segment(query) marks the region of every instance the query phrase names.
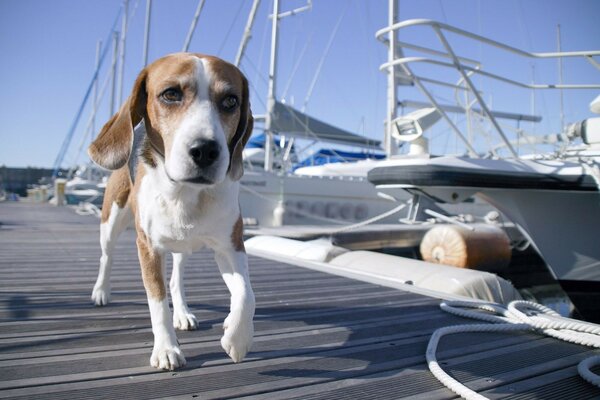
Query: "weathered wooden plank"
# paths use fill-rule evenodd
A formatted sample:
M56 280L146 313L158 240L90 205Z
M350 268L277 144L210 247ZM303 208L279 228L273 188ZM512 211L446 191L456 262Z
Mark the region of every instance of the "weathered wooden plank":
M529 399L561 400L568 399L596 399L600 398L597 388L590 384L582 384L575 367L570 367L562 369L539 376L528 379L524 379L505 385L496 387L492 389L484 391L481 394L491 399L520 399L524 400ZM600 368L595 368L595 373L600 373Z
M200 252L192 257L185 281L188 300L201 323L199 331L178 334L189 365L175 373L158 371L148 366L152 343L149 316L137 260L133 231L125 231L115 256L112 304L97 309L90 304L89 295L97 273L98 247L98 220L76 215L69 209L27 204L0 204L0 398L94 399L205 398L333 399L344 398L378 399L399 398L454 398L453 394L441 386L426 369L423 355L430 333L438 327L467 322L439 311L434 299L254 257L250 258L252 282L257 295L256 334L253 350L242 364L232 364L218 344L229 297L210 252ZM523 394L527 399L541 393L556 398L556 393L600 397L600 392L573 375L575 362L593 351L531 334L464 334L443 338L438 355L449 371L469 385L495 398ZM542 387L553 384L556 378L572 391L564 392L559 386L548 392Z

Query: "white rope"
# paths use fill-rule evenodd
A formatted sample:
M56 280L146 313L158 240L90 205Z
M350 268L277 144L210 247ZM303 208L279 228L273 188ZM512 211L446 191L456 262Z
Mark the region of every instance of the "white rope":
M383 219L397 213L403 209L407 206L407 201L388 211L373 217L364 221L360 222L340 228L336 230L331 231L330 234L335 234L349 231L365 226Z
M502 305L492 303L459 301L445 301L440 304L441 309L454 315L486 321L492 324L457 325L438 329L432 335L427 348L426 357L429 368L433 375L443 384L455 393L469 400L473 399L482 400L487 398L466 387L443 371L436 358L436 352L440 338L448 334L471 332L486 332L531 331L540 333L569 342L596 348L600 348L600 325L580 321L563 317L549 308L533 302L517 300L512 302L506 307ZM600 386L600 377L591 371L592 366L600 365L600 356L594 356L581 361L578 366L578 371L581 377L593 385Z
M592 384L600 387L600 377L592 372L591 369L593 366L600 365L600 356L594 356L585 359L578 364L578 372L583 379Z

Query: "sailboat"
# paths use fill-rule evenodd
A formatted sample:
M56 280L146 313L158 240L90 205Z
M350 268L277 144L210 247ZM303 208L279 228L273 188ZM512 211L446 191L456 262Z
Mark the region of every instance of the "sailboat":
M95 165L90 163L79 166L74 172L71 178L65 183L65 199L67 203L77 205L82 202L87 202L97 206L101 206L109 173Z
M296 15L311 8L310 0L304 7L287 12L280 12L280 0L273 0L272 27L268 93L266 116L255 116L255 121L263 124L265 146L258 158L256 149L246 149L246 154L249 167L241 181L240 203L246 223L266 227L275 227L283 225L317 225L348 224L382 215L394 208L394 204L378 195L377 189L365 179L371 160L383 158L380 142L344 130L312 117L276 98L279 23L281 19L291 15ZM332 164L291 168L290 158L295 139L306 139L328 144L360 148L360 152L347 153L341 150L328 150L329 155L337 161L344 158L362 158L364 162L336 163L334 168L327 168ZM255 0L247 25L246 32L236 58L237 65L241 60L260 0ZM278 152L274 140L275 136L285 137L287 145L281 146ZM391 215L379 220L383 222L396 222L401 215ZM275 161L276 153L281 156Z

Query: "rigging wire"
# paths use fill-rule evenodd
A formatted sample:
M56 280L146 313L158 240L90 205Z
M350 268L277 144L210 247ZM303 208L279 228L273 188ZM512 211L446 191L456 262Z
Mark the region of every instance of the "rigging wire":
M86 144L88 136L92 136L94 133L90 128L94 118L96 114L92 114L89 118L85 130L86 134L82 138L75 158L72 164L77 164L80 154L82 153L83 147ZM105 79L104 83L102 85L99 96L97 102L96 107L101 103L103 99L109 84L111 80L111 76L112 75L108 74Z
M83 149L86 139L89 137L93 139L95 133L93 130L93 121L97 114L107 89L109 83L111 79L111 74L107 75L103 84L102 85L99 97L94 100L94 107L91 115L88 120L84 133L74 159L70 160L69 164L76 165L71 170L76 167ZM136 0L132 12L127 15L127 21L125 25L128 27L135 16L140 0ZM121 102L122 102L119 96L119 107ZM122 81L119 84L122 90ZM126 36L127 30L125 32L122 36ZM126 2L124 2L122 7L125 7ZM100 78L99 77L96 77L96 81ZM121 75L121 81L122 79L122 72ZM121 43L123 45L122 40Z
M244 1L240 1L240 3L236 13L231 24L229 24L229 27L227 32L221 44L217 53L220 56L229 37L232 31L233 27L238 25L236 23L240 15L242 9L244 5Z
M119 81L118 85L119 91L117 97L117 107L120 107L122 105L123 91L123 85L124 73L126 40L129 29L130 24L134 17L137 10L139 4L139 0L136 0L131 14L129 14L127 8L125 11L126 20L123 26L120 43L120 62ZM128 5L128 0L123 2L123 6L125 9Z
M304 112L309 100L312 95L315 86L326 58L344 17L349 7L350 3L346 3L346 6L343 11L340 15L327 44L325 48L324 52L320 60L312 80L309 87L306 97L305 97L301 111Z
M187 52L191 43L192 38L195 31L198 20L201 12L204 6L205 0L199 0L195 13L192 19L192 22L188 31L182 50L182 52Z
M361 38L370 38L372 33L377 29L371 28L373 24L369 5L374 4L371 2L363 2L359 0L353 1L355 7L355 11L360 18L358 19L362 32ZM380 73L373 74L370 74L371 82L370 86L375 89L373 96L374 101L371 102L371 108L370 115L377 115L378 110L380 109L379 105L384 103L384 98L382 97L381 85L383 77ZM369 60L378 60L379 58L377 51L373 46L366 45L366 51ZM367 129L367 125L364 114L363 115L363 135L366 135ZM377 71L376 62L372 71ZM363 114L366 111L362 109ZM363 6L362 10L360 6Z
M84 109L91 95L95 80L97 79L100 69L112 43L110 39L114 32L120 17L123 11L123 5L121 5L111 28L104 43L105 43L99 61L98 66L95 70L84 95L84 97L72 122L68 132L62 144L54 163L53 172L52 176L56 178L61 165L67 152Z
M259 53L258 59L259 61L258 66L253 65L255 68L255 76L254 81L256 81L260 78L268 84L267 80L260 74L260 70L263 62L264 54L266 48L267 30L269 24L263 24L262 35L260 42L261 43ZM248 57L243 58L249 61L251 60ZM267 108L265 105L265 111ZM266 93L266 90L263 92ZM272 1L271 4L272 7Z
M292 82L294 78L306 51L312 42L314 32L311 32L309 37L301 51L292 70L292 71L281 96L281 98L286 98L288 92L290 88Z

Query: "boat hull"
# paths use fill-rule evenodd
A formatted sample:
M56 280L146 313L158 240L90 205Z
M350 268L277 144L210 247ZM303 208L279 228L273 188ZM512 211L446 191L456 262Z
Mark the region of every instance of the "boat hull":
M368 175L369 179L381 189L395 187L414 193L420 193L438 201L457 202L473 196L477 196L494 206L514 222L543 258L553 276L563 287L579 312L587 319L597 319L600 314L600 258L600 248L596 231L600 225L600 194L597 183L579 164L560 161L490 160L476 160L454 157L441 157L424 162L402 163L383 165Z
M282 175L260 171L246 171L241 181L240 204L244 218L264 227L283 225L331 225L337 222L348 224L366 220L397 207L397 203L378 197L376 188L367 180L359 177L298 176L290 174ZM404 210L381 220L380 223L395 223L407 214ZM409 200L409 194L403 194L399 201Z

